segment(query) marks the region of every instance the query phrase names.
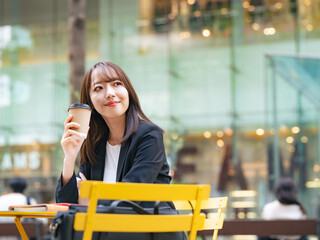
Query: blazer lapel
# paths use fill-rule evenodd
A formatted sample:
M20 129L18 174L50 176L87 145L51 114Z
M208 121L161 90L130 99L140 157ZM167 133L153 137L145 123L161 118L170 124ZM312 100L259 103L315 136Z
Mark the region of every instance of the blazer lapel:
M125 144L121 146L119 157L119 159L117 169L116 182L120 182L123 176L122 175L123 170L125 161L127 157L128 150L130 143L128 139Z
M93 180L97 180L101 181L103 180L105 164L106 150L106 144L107 138L105 135L97 146L95 151L97 163L91 167L91 179Z

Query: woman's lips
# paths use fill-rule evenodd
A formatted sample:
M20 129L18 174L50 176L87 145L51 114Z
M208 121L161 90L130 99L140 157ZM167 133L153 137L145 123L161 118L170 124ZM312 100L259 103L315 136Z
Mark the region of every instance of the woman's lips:
M111 101L113 102L108 102L106 105L106 106L111 107L115 106L120 102L118 101Z

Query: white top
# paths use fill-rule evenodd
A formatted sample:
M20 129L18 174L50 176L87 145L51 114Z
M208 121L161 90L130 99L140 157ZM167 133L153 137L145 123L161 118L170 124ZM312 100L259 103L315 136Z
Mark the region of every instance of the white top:
M110 183L115 183L116 181L117 168L118 164L121 146L120 144L118 145L112 145L107 142L106 149L105 167L104 172L103 182Z
M305 219L306 217L301 210L299 205L295 204L286 205L282 204L277 200L273 200L275 201L269 203L264 206L263 211L263 218L268 220L275 219L294 219L298 220L301 219ZM300 236L272 236L280 240L296 240L300 239Z
M278 200L274 200L274 201L269 203L264 206L263 211L263 218L268 220L273 219L305 219L306 217L301 210L299 205L293 204L287 205L281 204Z

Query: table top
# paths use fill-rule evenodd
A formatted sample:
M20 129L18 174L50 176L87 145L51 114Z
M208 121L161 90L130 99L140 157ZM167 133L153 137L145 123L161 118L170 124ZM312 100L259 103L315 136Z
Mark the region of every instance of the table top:
M0 211L0 217L19 217L36 218L53 218L56 214L58 212L44 211L38 212L20 211Z

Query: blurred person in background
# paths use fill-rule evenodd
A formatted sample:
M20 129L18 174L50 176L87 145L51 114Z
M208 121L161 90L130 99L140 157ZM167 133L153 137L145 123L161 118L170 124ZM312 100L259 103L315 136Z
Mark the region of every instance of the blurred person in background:
M298 201L296 187L294 182L291 178L287 177L283 177L277 182L275 189L275 195L276 199L271 202L266 204L263 209L263 218L267 220L280 219L290 219L295 220L306 219L307 217L305 209L302 204ZM308 238L301 236L274 236L270 237L260 237L259 240L305 240Z
M14 205L26 205L37 204L36 200L33 198L29 197L24 194L24 192L27 187L27 182L24 178L18 177L16 177L9 180L9 182L10 192L0 196L0 211L8 211L9 206ZM0 223L14 223L14 217L0 217ZM0 240L15 240L18 238L16 237L0 237ZM44 219L40 221L43 221L44 223L48 223L46 219ZM29 221L29 219L22 219L25 220Z
M35 199L33 198L28 197L23 193L25 190L27 186L27 182L24 178L16 177L9 180L9 185L11 192L8 193L4 195L0 196L0 211L7 211L9 206L12 205L28 205L35 204L37 203ZM11 218L2 217L4 218L0 218L1 223L2 222L8 222L9 219L11 223Z

